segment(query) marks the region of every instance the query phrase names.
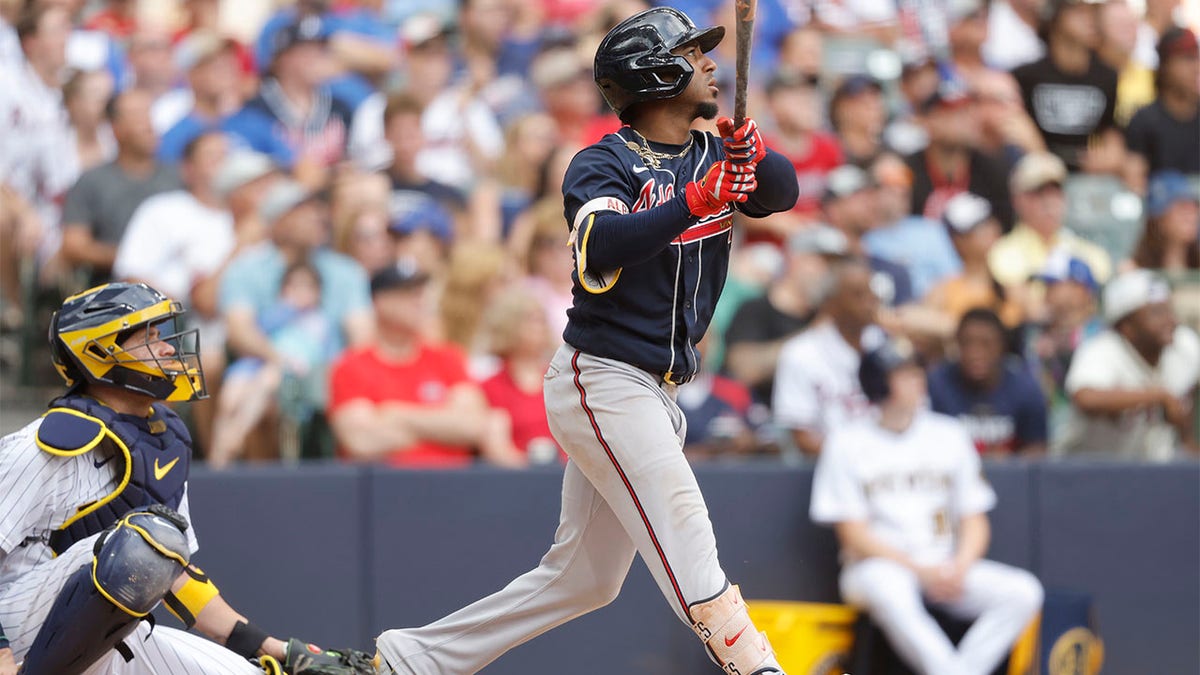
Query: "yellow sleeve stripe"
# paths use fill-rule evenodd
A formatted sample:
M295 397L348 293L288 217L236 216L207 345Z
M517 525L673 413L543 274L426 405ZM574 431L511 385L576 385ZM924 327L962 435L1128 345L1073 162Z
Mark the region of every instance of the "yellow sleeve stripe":
M590 213L588 217L582 235L576 248L577 274L581 285L587 293L600 294L608 291L616 284L622 272L622 267L612 272L612 278L605 283L601 277L596 277L588 271L587 258L587 246L595 218L595 213ZM595 283L596 279L600 279L599 283Z

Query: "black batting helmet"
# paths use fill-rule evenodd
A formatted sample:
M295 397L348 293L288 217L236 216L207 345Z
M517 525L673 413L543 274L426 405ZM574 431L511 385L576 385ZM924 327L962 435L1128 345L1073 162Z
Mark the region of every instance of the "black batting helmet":
M919 365L909 343L886 340L877 347L864 353L861 358L858 374L860 386L867 399L874 405L888 398L890 394L889 378L892 372L904 366Z
M668 99L678 96L688 85L693 74L693 67L684 57L672 54L672 50L695 41L703 52L707 52L716 47L724 37L725 29L720 26L698 29L685 13L670 7L656 7L628 17L608 32L597 49L594 64L594 78L608 105L621 116L633 104L645 101Z

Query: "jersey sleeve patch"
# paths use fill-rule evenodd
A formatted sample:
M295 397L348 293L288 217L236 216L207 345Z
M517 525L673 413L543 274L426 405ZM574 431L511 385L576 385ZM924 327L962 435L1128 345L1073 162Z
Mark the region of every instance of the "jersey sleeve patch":
M74 410L59 408L51 410L45 414L36 434L36 444L42 451L59 456L76 456L90 451L103 439L105 432L103 423L99 420Z
M604 211L611 211L621 215L630 213L629 206L617 197L597 197L584 204L577 212L576 218L572 224L568 244L576 247L581 236L581 227L587 224L591 215Z

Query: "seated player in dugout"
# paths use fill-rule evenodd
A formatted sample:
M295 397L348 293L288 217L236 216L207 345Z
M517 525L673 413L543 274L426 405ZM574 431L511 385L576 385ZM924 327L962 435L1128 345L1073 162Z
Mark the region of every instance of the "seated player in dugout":
M985 559L991 534L988 514L997 499L982 473L979 456L966 429L956 419L926 410L926 376L909 345L886 340L864 353L859 368L860 385L875 412L834 429L825 439L814 475L810 511L812 521L834 527L841 549L840 591L845 601L867 612L903 661L921 675L985 675L994 671L1042 606L1043 588L1028 571ZM955 646L927 610L929 604L973 625Z
M676 400L678 386L695 377L702 361L696 346L707 329L727 274L735 211L754 218L791 209L799 195L795 171L788 159L767 149L753 120L717 119L719 136L692 128L695 122L717 117L716 63L707 55L725 36L722 27L698 28L683 12L660 6L634 15L616 25L598 45L593 68L597 85L625 126L576 154L563 180L565 223L574 249L573 298L562 346L553 358L543 384L550 431L570 459L564 473L560 522L554 543L538 565L497 592L428 625L384 632L376 641L382 674L473 674L523 642L614 600L636 555L640 554L677 618L694 631L710 658L729 674L779 675L783 672L765 636L753 625L737 587L730 582L718 559L715 538L704 499L682 448L687 426ZM543 672L564 671L549 664Z
M213 673L287 675L350 675L375 673L368 654L352 651L326 651L296 639L285 641L270 636L228 605L211 579L189 561L198 548L189 513L188 479L192 445L186 426L164 402L193 401L207 396L194 330L174 332L182 307L145 284L111 283L69 297L51 319L49 334L53 363L69 388L44 415L0 440L0 675L204 675ZM188 627L210 638L163 626L155 628L149 614L161 602Z

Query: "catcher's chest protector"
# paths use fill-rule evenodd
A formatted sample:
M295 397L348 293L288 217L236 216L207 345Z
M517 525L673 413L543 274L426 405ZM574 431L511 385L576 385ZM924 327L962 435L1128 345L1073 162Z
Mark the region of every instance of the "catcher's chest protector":
M109 461L117 463L118 485L112 493L89 505L81 505L79 510L51 534L49 543L57 556L76 542L104 530L133 509L157 503L178 509L184 495L192 451L190 435L181 419L164 404L154 403L149 418L120 414L93 399L72 394L56 400L46 414L37 434L37 444L43 451L60 456L76 456L103 447L108 452L95 452L93 462L99 471Z

